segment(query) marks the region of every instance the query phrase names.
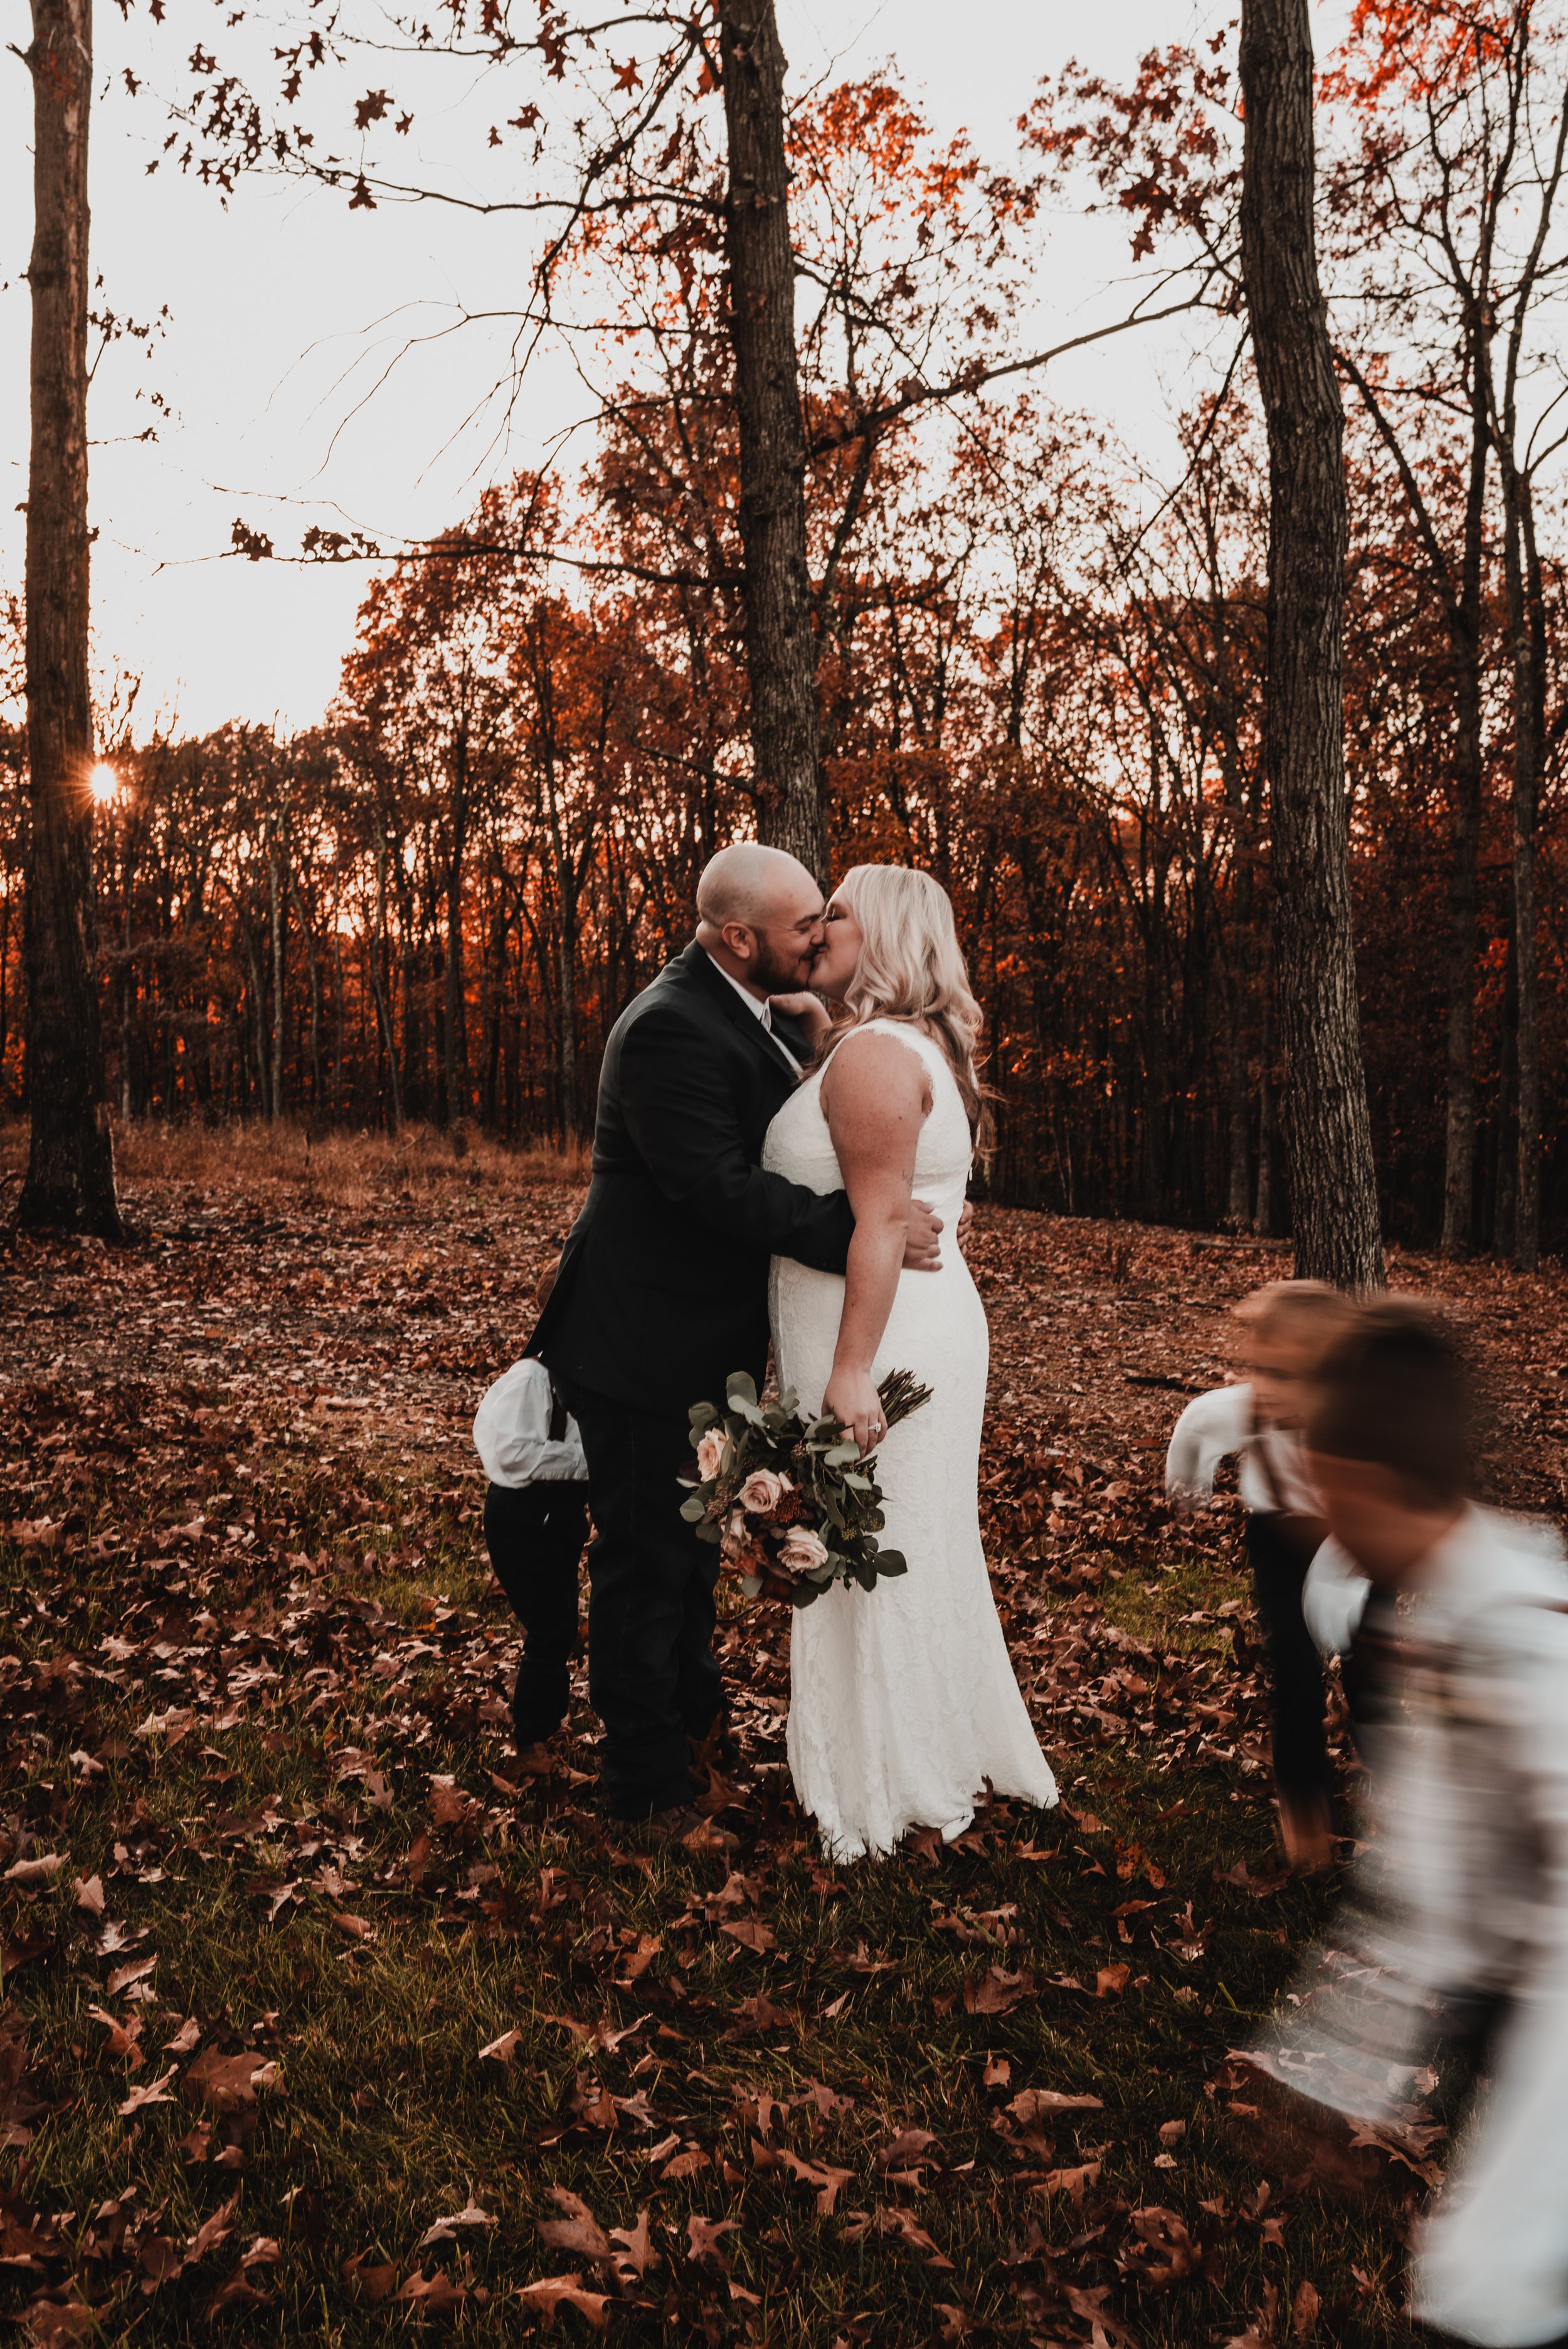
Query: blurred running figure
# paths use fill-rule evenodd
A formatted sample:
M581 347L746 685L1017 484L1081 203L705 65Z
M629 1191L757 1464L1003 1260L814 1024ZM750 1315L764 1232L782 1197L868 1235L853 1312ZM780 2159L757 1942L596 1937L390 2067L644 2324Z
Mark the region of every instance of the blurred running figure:
M1347 1901L1253 2060L1310 2104L1286 2106L1396 2130L1418 2116L1409 2099L1416 2072L1456 2040L1466 2040L1488 2085L1470 2102L1445 2189L1414 2240L1412 2307L1421 2321L1483 2349L1537 2349L1568 2341L1568 1569L1538 1533L1469 1501L1470 1398L1460 1363L1439 1325L1408 1306L1369 1310L1325 1361L1306 1437L1311 1469L1346 1569L1358 1569L1386 1600L1383 1700L1367 1729L1373 1837Z
M1240 1456L1240 1494L1249 1514L1243 1538L1252 1571L1254 1605L1265 1636L1272 1700L1272 1751L1283 1837L1291 1867L1306 1873L1326 1867L1330 1857L1332 1775L1326 1743L1324 1671L1317 1643L1303 1618L1303 1589L1309 1565L1328 1531L1303 1452L1301 1431L1315 1371L1326 1349L1343 1334L1354 1310L1347 1298L1323 1282L1282 1280L1270 1283L1234 1308L1242 1327L1241 1381L1200 1396L1180 1415L1165 1463L1167 1492L1179 1506L1212 1496L1216 1468L1228 1456Z

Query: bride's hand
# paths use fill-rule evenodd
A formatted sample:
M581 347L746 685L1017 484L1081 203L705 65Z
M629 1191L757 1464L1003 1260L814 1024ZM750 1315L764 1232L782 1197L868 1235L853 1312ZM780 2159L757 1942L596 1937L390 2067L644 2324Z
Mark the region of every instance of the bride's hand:
M846 1436L853 1436L862 1459L874 1451L885 1432L883 1407L875 1384L867 1371L834 1370L823 1396L823 1413L836 1419Z
M805 1030L813 1044L830 1024L828 1010L819 997L808 989L796 992L772 995L768 999L772 1009L797 1021Z

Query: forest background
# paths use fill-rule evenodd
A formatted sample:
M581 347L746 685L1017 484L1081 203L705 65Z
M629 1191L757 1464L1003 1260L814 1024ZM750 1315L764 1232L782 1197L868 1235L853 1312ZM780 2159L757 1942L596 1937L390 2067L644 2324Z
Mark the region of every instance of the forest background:
M925 864L954 894L985 1009L998 1136L988 1183L1007 1202L1270 1231L1288 1227L1269 946L1270 831L1261 755L1267 520L1265 454L1236 286L1239 122L1227 28L1152 53L1125 90L1073 68L1020 94L1026 170L994 171L965 140L937 137L890 75L797 92L789 121L821 756L835 869L872 856ZM235 559L364 561L369 579L335 703L317 728L137 731L133 678L102 679L98 912L111 1081L122 1119L307 1116L313 1125L476 1122L510 1141L584 1137L604 1033L624 1002L686 937L696 872L716 846L752 826L719 100L699 86L630 200L573 214L518 319L521 343L548 329L593 362L594 417L552 464L498 481L442 536L399 548L315 528L296 550L242 516ZM1542 1240L1561 1246L1563 805L1560 435L1563 8L1362 4L1320 78L1321 253L1347 410L1352 525L1346 690L1363 1031L1386 1229L1398 1240L1513 1250L1521 1154L1541 1157ZM1169 474L1051 398L1026 330L1048 230L1072 207L1126 219L1130 312L1188 308L1200 333ZM198 43L177 164L225 185L261 163L330 178L363 210L392 200L371 156L352 168L259 143L255 103ZM0 1090L22 1101L21 901L27 855L20 634L8 606L0 861ZM630 27L596 62L626 107L658 81ZM542 119L531 99L496 135L541 166ZM397 132L391 87L354 100L360 133ZM1540 1084L1539 1133L1520 1129L1522 941L1527 1102ZM284 89L312 66L307 36L276 67Z

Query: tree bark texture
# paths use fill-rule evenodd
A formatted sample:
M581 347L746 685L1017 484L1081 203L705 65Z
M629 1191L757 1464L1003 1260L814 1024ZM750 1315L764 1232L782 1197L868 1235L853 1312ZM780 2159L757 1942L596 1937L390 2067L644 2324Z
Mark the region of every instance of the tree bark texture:
M789 224L783 104L784 58L772 0L720 0L723 88L729 169L726 244L739 435L740 515L755 783L759 836L793 853L821 879L827 879L827 844L815 681L815 648L807 563L804 484L806 450L795 333L794 263Z
M1447 611L1449 657L1455 699L1454 796L1450 826L1449 930L1447 1040L1448 1086L1442 1250L1448 1257L1467 1254L1473 1244L1476 1102L1473 1060L1475 966L1478 940L1478 866L1483 771L1480 641L1485 485L1489 448L1482 349L1476 347L1471 362L1472 435L1459 597ZM1476 344L1486 328L1479 319L1470 326Z
M1314 68L1307 0L1243 0L1240 62L1245 112L1242 212L1243 271L1270 452L1268 667L1264 751L1271 792L1277 1008L1286 1067L1281 1121L1285 1139L1298 1277L1326 1278L1356 1292L1381 1286L1383 1267L1353 946L1344 757L1342 667L1346 530L1341 406L1315 254Z
M90 771L94 748L88 672L89 586L87 429L88 265L88 146L92 71L91 0L34 0L30 64L35 97L35 233L28 275L31 296L31 440L26 553L26 643L31 846L26 903L27 1078L32 1137L17 1219L26 1228L62 1228L119 1239L97 969Z
M1511 1254L1522 1271L1539 1268L1542 1145L1535 848L1538 804L1545 730L1544 681L1546 653L1543 590L1534 527L1532 481L1513 466L1511 451L1501 453L1505 511L1504 569L1510 625L1513 691L1512 854L1513 942L1517 1014L1514 1045L1518 1133Z

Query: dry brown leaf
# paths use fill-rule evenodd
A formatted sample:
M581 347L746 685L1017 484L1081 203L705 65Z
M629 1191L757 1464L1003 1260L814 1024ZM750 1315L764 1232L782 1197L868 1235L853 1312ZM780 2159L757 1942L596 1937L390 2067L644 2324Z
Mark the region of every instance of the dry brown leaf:
M720 1931L741 1946L759 1954L773 1951L777 1946L774 1933L758 1919L744 1918L720 1925Z
M134 1983L150 1975L157 1964L157 1956L153 1955L115 1969L110 1971L106 1983L106 1993L110 1996L116 1996Z
M48 1854L25 1858L15 1862L4 1871L4 1881L15 1883L25 1889L50 1883L65 1864L65 1855Z
M391 2293L396 2279L396 2266L391 2263L366 2264L369 2254L361 2252L344 2261L339 2271L358 2295L373 2304L385 2301Z
M878 2230L885 2235L895 2235L914 2249L928 2254L926 2264L934 2270L952 2271L954 2264L943 2254L932 2236L917 2223L911 2213L901 2208L882 2206L877 2211Z
M427 2280L418 2269L393 2295L393 2303L417 2307L422 2314L445 2313L461 2307L467 2297L466 2287L451 2282L441 2268Z
M429 1784L429 1811L432 1825L438 1829L457 1823L462 1816L465 1806L465 1798L451 1775L432 1775Z
M923 2128L914 2127L903 2129L876 2158L876 2167L883 2170L908 2166L913 2158L923 2154L937 2141L934 2133Z
M689 2247L686 2258L693 2261L712 2261L722 2267L728 2267L722 2247L722 2237L736 2229L738 2222L732 2220L711 2220L694 2212L686 2221Z
M150 2105L172 2103L173 2098L167 2091L169 2083L176 2077L177 2066L171 2065L160 2078L132 2089L118 2108L121 2116L127 2116Z
M92 2005L88 2010L89 2018L104 2025L108 2032L108 2051L111 2055L128 2060L132 2069L139 2068L144 2057L138 2044L143 2026L139 2018L127 2025L107 2009Z
M105 1907L105 1896L101 1877L96 1873L86 1880L77 1877L75 1883L75 1898L77 1908L91 1915L102 1916Z
M635 2227L629 2229L611 2229L610 2240L618 2247L623 2256L616 2263L618 2268L628 2268L639 2278L660 2264L659 2254L652 2249L649 2238L649 2209L645 2207L638 2210Z
M225 2056L210 2047L187 2070L182 2084L183 2093L211 2106L218 2113L232 2111L254 2101L256 2088L275 2076L276 2064L266 2064L255 2053Z
M1046 2115L1068 2111L1103 2109L1103 2101L1093 2095L1067 2093L1045 2089L1026 2089L1010 2100L1006 2107L1009 2114L1023 2127L1028 2127Z
M1092 2161L1075 2167L1058 2168L1048 2173L1041 2182L1040 2190L1047 2194L1064 2192L1076 2203L1081 2202L1087 2188L1098 2182L1101 2173L1102 2164L1099 2161Z
M562 2220L542 2220L535 2223L541 2239L550 2247L582 2258L608 2262L614 2256L612 2241L600 2226L585 2200L567 2189L552 2188L551 2196L557 2207L567 2214Z
M581 2279L574 2275L537 2280L521 2288L518 2297L524 2306L536 2310L548 2320L553 2320L562 2303L576 2309L597 2332L606 2330L608 2296L583 2289Z
M493 2061L510 2070L514 2061L516 2049L523 2035L517 2029L511 2029L480 2050L480 2059Z

